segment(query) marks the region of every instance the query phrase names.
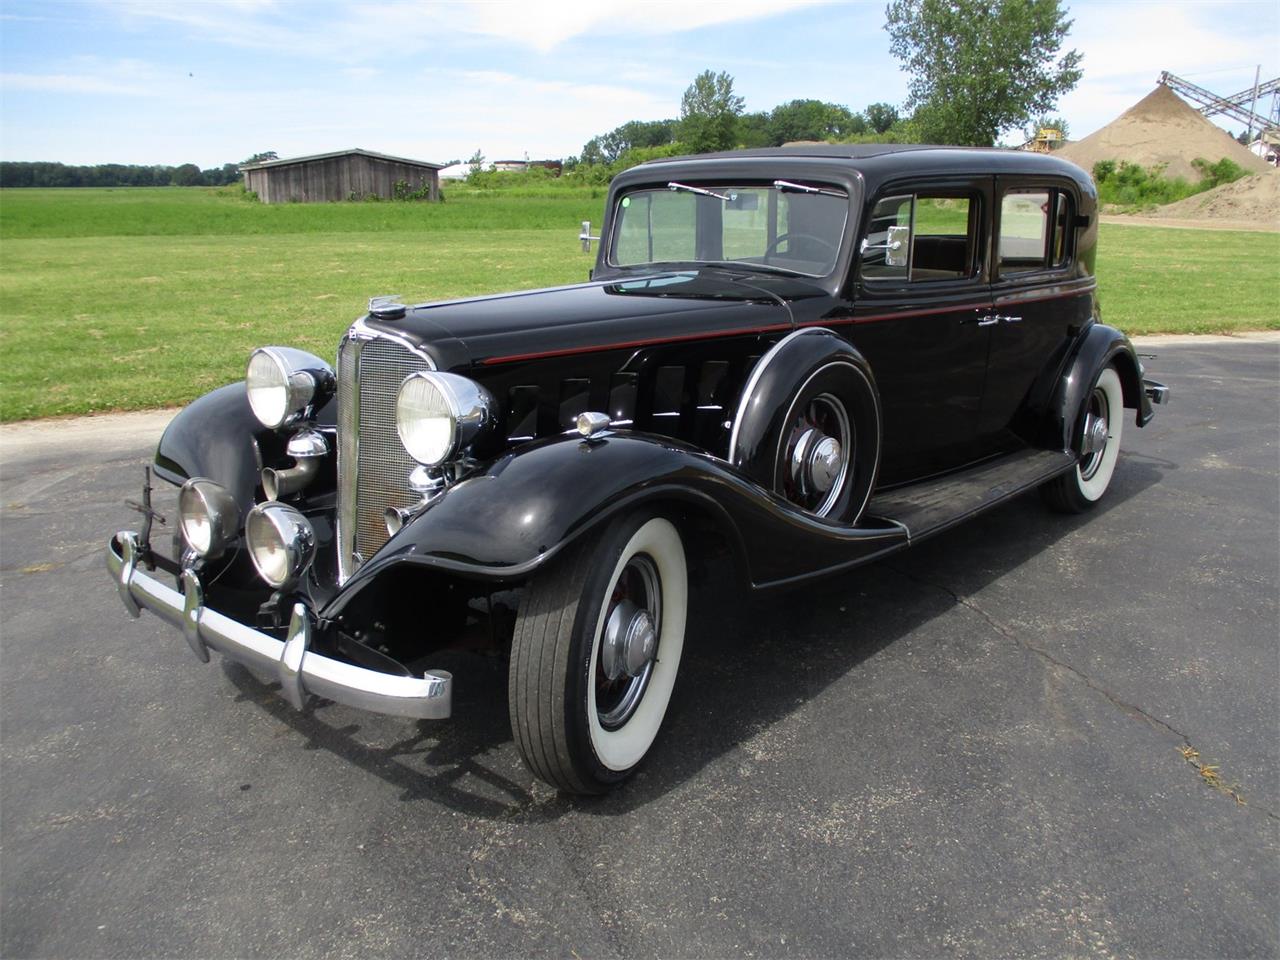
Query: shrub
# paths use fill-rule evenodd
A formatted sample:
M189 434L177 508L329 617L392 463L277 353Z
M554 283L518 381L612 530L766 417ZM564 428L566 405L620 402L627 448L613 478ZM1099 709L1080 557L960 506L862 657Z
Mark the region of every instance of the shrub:
M1228 158L1223 158L1212 164L1198 157L1192 164L1201 174L1200 180L1192 184L1182 177L1170 178L1165 176L1163 164L1146 168L1127 162L1101 161L1095 164L1092 173L1098 189L1100 202L1135 209L1145 209L1174 202L1237 179L1246 174L1245 170Z

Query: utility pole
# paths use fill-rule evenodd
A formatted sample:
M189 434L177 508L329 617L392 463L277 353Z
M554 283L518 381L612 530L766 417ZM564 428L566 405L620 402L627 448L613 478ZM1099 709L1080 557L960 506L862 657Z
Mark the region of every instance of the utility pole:
M1251 113L1256 112L1260 75L1260 64L1256 67ZM1247 139L1251 145L1253 138L1253 124L1252 117L1249 121Z

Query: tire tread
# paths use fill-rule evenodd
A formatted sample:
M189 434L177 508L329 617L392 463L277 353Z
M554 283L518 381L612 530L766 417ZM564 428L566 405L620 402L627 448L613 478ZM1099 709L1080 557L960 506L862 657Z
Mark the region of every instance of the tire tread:
M595 537L587 537L588 542L571 545L567 552L534 577L517 618L512 645L513 665L509 675L510 720L517 749L536 776L562 790L575 793L599 793L602 787L584 778L572 763L565 713L567 672L564 666L570 658L582 587L593 560Z

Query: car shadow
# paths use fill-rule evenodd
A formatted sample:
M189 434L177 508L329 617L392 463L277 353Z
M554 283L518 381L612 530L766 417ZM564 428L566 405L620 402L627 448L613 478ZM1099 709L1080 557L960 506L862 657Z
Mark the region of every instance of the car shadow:
M1138 454L1125 454L1105 500L1087 515L1065 516L1049 512L1034 494L1021 496L920 545L865 567L788 590L745 595L724 577L714 576L696 594L679 679L660 739L631 781L604 797L583 798L563 795L535 780L523 766L514 747L508 720L506 665L497 658L459 651L436 664L455 675L454 716L450 721L420 721L406 737L395 739L405 721L368 715L327 703L300 714L277 695L278 684L265 682L240 665L224 660L224 670L241 695L307 739L309 749L325 750L401 789L401 801L440 804L471 816L517 822L545 822L572 812L603 816L624 814L674 789L718 759L769 729L890 644L951 610L961 601L943 585L961 568L969 594L1006 575L1083 525L1105 523L1105 515L1160 481L1176 464Z

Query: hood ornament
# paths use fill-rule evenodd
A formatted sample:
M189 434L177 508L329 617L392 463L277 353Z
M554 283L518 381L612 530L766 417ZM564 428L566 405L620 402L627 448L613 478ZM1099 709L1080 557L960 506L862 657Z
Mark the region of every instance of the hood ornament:
M368 300L368 311L371 316L379 320L392 321L403 318L406 313L406 306L400 302L401 294L376 296Z

